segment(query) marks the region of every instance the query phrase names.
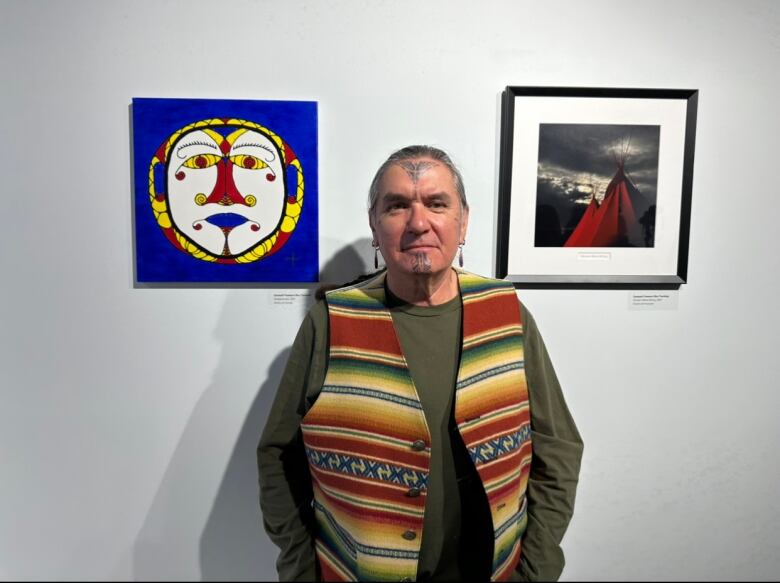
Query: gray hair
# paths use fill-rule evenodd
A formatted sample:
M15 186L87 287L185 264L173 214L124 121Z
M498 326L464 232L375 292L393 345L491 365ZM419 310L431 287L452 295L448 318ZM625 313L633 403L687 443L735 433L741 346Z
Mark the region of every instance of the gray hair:
M468 210L468 205L461 173L447 153L436 147L425 145L412 145L400 149L391 154L378 170L370 186L368 200L369 214L373 213L379 197L379 185L384 175L391 166L407 160L422 158L429 158L441 163L448 168L452 176L456 190L459 196L462 208Z

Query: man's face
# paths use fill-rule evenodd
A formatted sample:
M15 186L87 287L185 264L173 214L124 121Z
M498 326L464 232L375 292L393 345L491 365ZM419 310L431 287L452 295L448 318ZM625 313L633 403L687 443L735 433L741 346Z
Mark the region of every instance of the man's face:
M187 133L178 140L170 152L167 179L170 214L177 229L197 245L216 256L232 256L244 253L255 246L277 229L285 208L284 165L276 145L262 133L246 129L239 129L224 137L216 132L198 129Z
M370 225L388 269L389 275L441 274L450 268L460 242L465 240L468 217L468 210L462 208L452 175L447 167L432 159L420 158L401 162L393 165L386 171L379 185L379 195L374 210L370 215Z

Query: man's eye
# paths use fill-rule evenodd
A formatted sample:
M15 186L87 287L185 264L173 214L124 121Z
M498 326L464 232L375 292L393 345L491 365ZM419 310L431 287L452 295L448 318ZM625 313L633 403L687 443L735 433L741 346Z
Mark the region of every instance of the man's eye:
M221 160L221 156L206 153L204 154L199 154L191 157L184 161L182 165L189 168L198 169L208 168L217 164Z
M267 163L259 158L249 155L235 155L230 157L231 162L235 165L241 168L253 170L258 170L269 167Z

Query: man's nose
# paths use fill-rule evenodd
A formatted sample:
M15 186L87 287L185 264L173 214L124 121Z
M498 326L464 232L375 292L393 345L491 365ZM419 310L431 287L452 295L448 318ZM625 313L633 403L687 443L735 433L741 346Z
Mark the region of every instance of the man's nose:
M428 218L427 210L423 204L419 203L412 203L410 209L410 213L407 227L410 232L417 233L421 233L425 232L430 228L430 224Z

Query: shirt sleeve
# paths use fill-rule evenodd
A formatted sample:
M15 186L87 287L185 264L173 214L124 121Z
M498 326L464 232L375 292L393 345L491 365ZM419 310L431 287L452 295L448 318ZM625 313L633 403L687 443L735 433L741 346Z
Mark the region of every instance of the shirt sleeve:
M298 332L257 449L261 508L264 527L269 537L281 550L276 563L280 581L318 581L318 567L314 547L314 516L312 506L313 496L310 473L301 434L300 423L321 387L324 373L327 328L327 312L323 302L318 302L307 315Z
M531 414L531 435L533 452L527 493L528 503L527 507L528 523L523 539L521 561L517 568L516 579L530 581L557 581L566 562L560 545L573 513L583 447L582 440L566 405L560 385L542 338L531 314L521 305L524 330L524 355Z

